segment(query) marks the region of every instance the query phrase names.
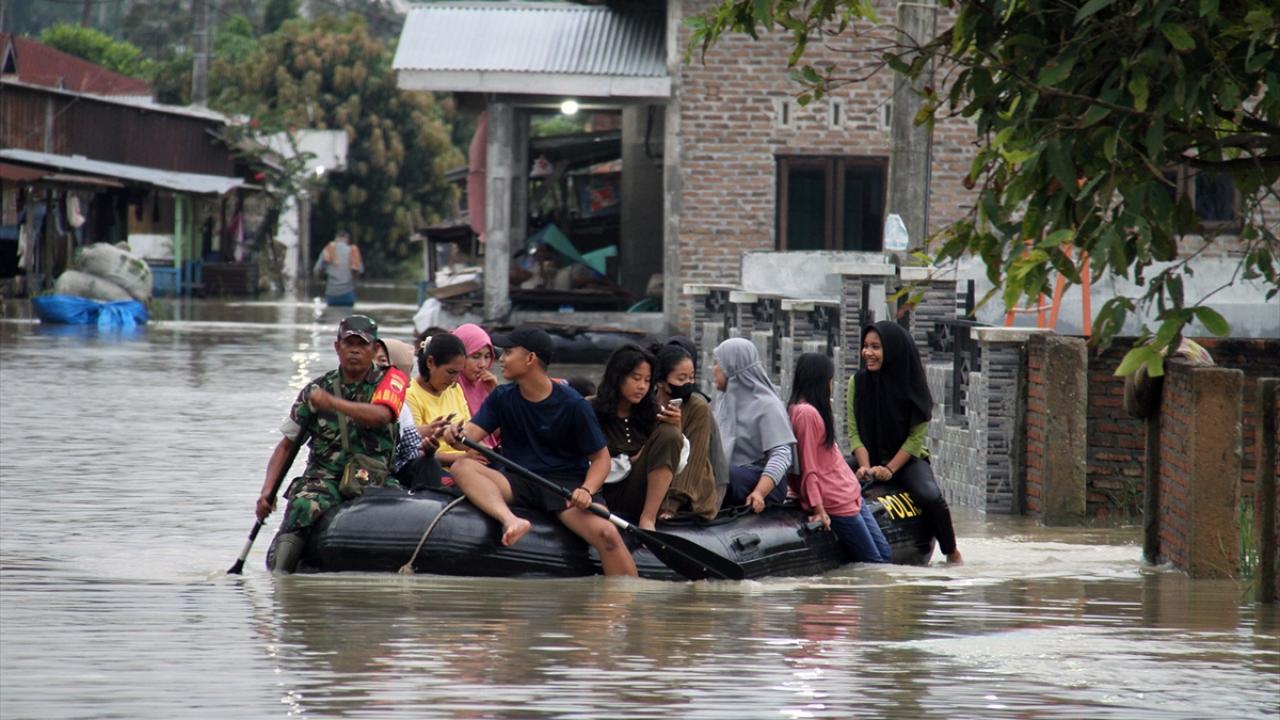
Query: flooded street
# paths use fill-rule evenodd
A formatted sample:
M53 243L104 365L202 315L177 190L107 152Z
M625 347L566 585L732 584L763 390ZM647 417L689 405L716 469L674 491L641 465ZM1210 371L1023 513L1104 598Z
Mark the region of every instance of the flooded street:
M1239 582L1196 581L1141 565L1138 530L1043 529L1020 517L957 518L965 567L855 567L825 576L748 582L680 583L618 579L506 580L358 574L269 577L262 557L281 514L272 515L240 578L225 575L253 522L253 506L282 419L299 387L334 364L333 333L342 312L303 302L190 303L157 307L152 325L129 334L43 327L25 320L26 302L10 301L0 328L0 718L344 717L1013 718L1274 718L1280 711L1280 608L1253 605ZM379 319L385 337L410 338L413 304L391 297L357 307Z

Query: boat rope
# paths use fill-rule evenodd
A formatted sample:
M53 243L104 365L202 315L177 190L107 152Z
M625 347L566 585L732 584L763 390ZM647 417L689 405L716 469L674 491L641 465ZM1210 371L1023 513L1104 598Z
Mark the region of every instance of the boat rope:
M464 496L459 496L447 504L433 519L426 529L412 555L408 562L399 568L399 574L410 575L415 574L414 564L427 539L439 521L451 509L468 498Z

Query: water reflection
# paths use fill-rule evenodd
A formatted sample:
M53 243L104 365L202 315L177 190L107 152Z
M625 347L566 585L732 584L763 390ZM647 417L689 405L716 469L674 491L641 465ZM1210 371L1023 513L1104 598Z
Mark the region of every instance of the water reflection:
M962 568L856 567L822 577L735 583L671 583L618 579L529 581L360 575L269 577L261 569L263 547L256 547L242 578L224 576L252 521L252 506L281 419L299 386L331 364L335 311L304 302L184 303L133 335L55 330L22 321L22 308L9 307L0 328L0 718L126 718L397 715L416 718L843 717L1275 717L1280 711L1280 610L1249 605L1238 582L1200 581L1141 567L1135 530L1046 530L1018 519L960 520L969 562ZM388 300L374 316L397 337L409 325L413 305Z

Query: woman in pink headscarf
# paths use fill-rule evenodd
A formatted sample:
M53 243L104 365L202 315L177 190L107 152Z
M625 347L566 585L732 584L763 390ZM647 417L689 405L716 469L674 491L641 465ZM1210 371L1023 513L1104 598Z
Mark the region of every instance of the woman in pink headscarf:
M459 377L458 382L466 399L470 412L474 416L488 395L498 385L498 380L491 370L496 354L489 336L479 325L468 323L456 328L452 333L462 341L467 355L463 371ZM485 439L485 443L496 447L497 441L495 437L491 436Z

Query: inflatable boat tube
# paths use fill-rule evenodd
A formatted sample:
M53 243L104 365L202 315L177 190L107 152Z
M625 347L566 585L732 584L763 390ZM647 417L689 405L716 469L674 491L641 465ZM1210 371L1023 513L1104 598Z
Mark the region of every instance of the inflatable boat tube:
M414 563L415 572L459 576L510 577L576 577L601 573L598 557L589 546L548 514L520 509L516 512L534 521L531 531L510 548L500 545L500 525L465 501L450 509L435 526ZM413 494L397 489L370 488L363 497L326 515L312 532L299 569L304 572L395 572L412 557L425 529L455 496L440 491L426 490ZM659 523L660 531L681 536L742 565L747 578L817 575L846 564L835 535L809 523L806 512L794 504L768 508L759 515L743 510L723 514L715 520ZM888 483L867 499L893 550L893 563L926 564L932 555L934 543L916 505L905 491ZM649 579L681 580L645 548L631 544L640 575Z

